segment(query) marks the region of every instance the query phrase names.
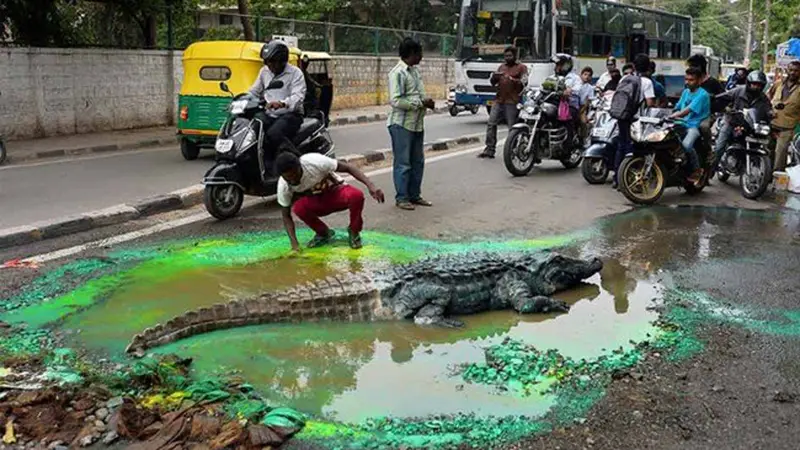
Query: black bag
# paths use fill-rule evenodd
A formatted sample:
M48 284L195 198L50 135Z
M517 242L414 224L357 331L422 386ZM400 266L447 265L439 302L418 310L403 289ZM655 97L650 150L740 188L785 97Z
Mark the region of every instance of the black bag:
M641 78L637 75L629 75L622 78L619 83L612 98L609 110L610 116L615 119L628 122L631 121L636 114L640 104L641 90Z

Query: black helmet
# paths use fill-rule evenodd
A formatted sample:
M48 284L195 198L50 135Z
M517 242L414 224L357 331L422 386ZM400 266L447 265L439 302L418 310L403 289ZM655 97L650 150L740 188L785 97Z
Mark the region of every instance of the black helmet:
M746 82L746 88L748 91L755 92L762 91L767 84L767 77L762 71L758 70L754 70L747 75ZM759 84L762 86L760 88L756 88L752 87L752 84Z
M289 56L289 48L285 43L279 40L273 40L263 45L261 50L260 55L266 65L269 61L282 62L284 63L288 62Z
M550 60L557 66L562 63L563 63L561 71L557 71L556 74L559 75L564 76L571 72L573 68L573 59L571 55L563 53L556 53Z

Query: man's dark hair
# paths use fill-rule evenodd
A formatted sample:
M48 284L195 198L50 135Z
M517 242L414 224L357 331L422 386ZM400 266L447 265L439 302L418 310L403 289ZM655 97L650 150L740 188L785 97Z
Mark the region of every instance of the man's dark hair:
M589 72L590 75L593 75L593 69L589 66L587 66L582 69L581 74L586 73L584 72Z
M793 66L799 68L800 68L800 61L796 60L792 60L794 61L789 62L787 66Z
M705 74L707 69L707 59L703 55L699 54L694 54L687 59L686 62L689 66L700 68L701 74Z
M650 69L650 65L651 61L648 55L644 54L645 53L640 53L635 57L633 62L636 72L641 73L645 73Z
M685 70L686 75L689 75L700 78L703 74L702 70L699 67L695 66L690 66Z
M299 158L294 153L286 151L279 154L276 159L275 164L276 170L278 174L282 174L290 170L297 168L301 166Z
M663 86L666 87L666 82L664 74L654 75L653 79L658 82Z
M514 46L509 46L505 48L504 53L509 53L509 52L516 56L517 54L517 48Z
M399 46L399 55L402 59L406 59L414 55L418 55L422 53L422 47L420 43L409 37L405 37L402 41Z
M634 64L629 62L625 64L624 64L622 68L622 73L630 69L631 70L635 70Z
M652 72L654 74L656 71L656 64L655 62L651 60L650 65L650 72Z

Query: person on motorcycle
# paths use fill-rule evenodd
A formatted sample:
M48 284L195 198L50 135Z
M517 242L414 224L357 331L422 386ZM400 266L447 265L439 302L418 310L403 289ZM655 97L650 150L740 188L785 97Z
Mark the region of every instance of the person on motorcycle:
M708 92L700 87L703 73L698 67L691 66L686 69L685 79L686 86L678 103L675 108L676 112L669 116L670 119L680 119L686 129L686 134L682 143L683 148L688 158L688 166L691 173L687 180L696 186L701 179L703 174L695 148L695 144L701 135L700 129L701 123L710 116L711 101Z
M573 72L574 63L571 55L563 53L559 53L553 56L552 61L555 65L555 75L564 77L566 89L563 94L563 98L568 102L570 113L570 120L564 123L568 130L568 134L567 145L571 147L578 124L578 113L580 106L580 89L583 82L579 76Z
M289 54L289 49L286 44L278 40L272 40L264 45L261 50L260 55L265 65L259 73L249 92L254 95L264 99L266 103L266 111L259 111L254 118L263 122L265 139L263 147L265 163L269 164L274 159L285 140L293 138L301 127L303 120L303 103L305 99L307 88L304 74L299 68L288 64ZM266 90L270 83L278 79L284 83L281 88Z
M768 97L764 92L767 82L766 74L758 70L755 70L746 76L745 85L736 87L730 90L716 96L715 99L725 106L732 104L735 111L740 111L744 109L751 108L756 109L759 120L769 120L770 114L772 108ZM729 122L729 118L726 116L718 132L714 148L715 160L715 166L717 169L722 155L727 147L727 144L730 139L733 130Z
M726 90L731 90L744 85L747 83L748 73L748 69L743 67L739 67L728 79L725 86Z

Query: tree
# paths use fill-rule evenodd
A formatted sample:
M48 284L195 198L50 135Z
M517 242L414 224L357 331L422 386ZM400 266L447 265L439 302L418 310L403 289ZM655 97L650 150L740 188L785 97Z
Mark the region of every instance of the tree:
M237 0L237 5L240 18L243 28L245 39L251 41L255 41L255 34L250 20L249 13L249 9L248 0Z
M10 38L18 44L42 47L56 45L64 40L64 29L58 9L57 0L2 0L0 4L0 25L7 24L8 30L0 28L3 33L2 39Z

